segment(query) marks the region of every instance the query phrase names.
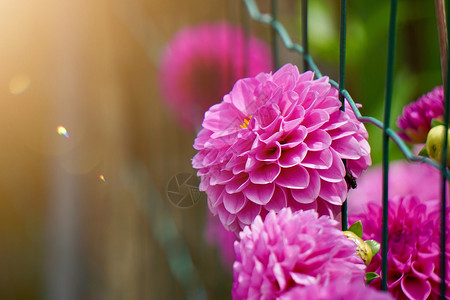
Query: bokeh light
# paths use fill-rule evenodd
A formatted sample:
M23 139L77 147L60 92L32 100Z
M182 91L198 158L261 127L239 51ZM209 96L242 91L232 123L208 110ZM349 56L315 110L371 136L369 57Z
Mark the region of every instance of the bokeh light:
M11 93L15 95L19 95L23 93L29 88L31 84L31 80L28 76L23 74L19 74L11 78L11 79L9 83L9 89Z
M65 127L61 125L57 126L57 133L62 136L66 136L64 137L69 138L69 135Z

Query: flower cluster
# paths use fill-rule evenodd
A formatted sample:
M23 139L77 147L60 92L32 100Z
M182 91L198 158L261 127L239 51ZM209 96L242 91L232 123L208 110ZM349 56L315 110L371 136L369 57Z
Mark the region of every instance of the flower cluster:
M444 100L443 87L441 86L436 87L430 92L422 96L415 102L411 103L404 108L402 114L397 121L397 125L400 129L399 136L406 141L412 143L425 143L429 131L431 127L431 123L432 119L438 119L443 117L444 113Z
M222 98L232 87L236 80L245 76L254 76L261 72L266 72L272 69L272 58L269 47L261 41L254 37L246 38L244 32L241 28L225 23L215 23L183 28L167 46L163 54L160 67L160 84L163 97L171 108L176 114L178 119L186 128L193 129L200 124L203 113L212 105L220 102Z
M297 67L288 64L273 74L260 74L255 77L238 80L229 94L225 95L222 102L211 107L205 114L203 129L199 132L194 144L195 149L199 150L192 162L194 168L199 169L198 174L201 178L200 190L207 192L209 207L213 214L218 214L221 221L228 230L237 232L251 223L258 214L264 216L271 210L278 211L284 207L290 207L294 210L305 209L315 209L321 215L335 215L339 210L347 195L346 170L341 159L347 159L348 173L357 178L370 163L370 149L367 139L368 135L362 123L358 121L350 108L344 111L340 110L341 104L338 98L338 91L330 85L326 76L314 81L312 72L299 73Z
M409 163L403 160L391 162L389 166L389 187L388 194L389 198L396 196L401 196L414 195L423 201L434 200L440 198L440 188L441 174L437 169L427 164L419 163ZM382 194L382 170L381 166L373 166L358 179L358 188L348 192L348 212L354 214L363 213L366 207L367 203L379 200L381 204Z
M440 274L440 220L439 201L435 200L421 201L417 196L394 196L389 200L388 239L388 291L392 293L396 299L437 299L439 294ZM381 241L381 231L382 209L380 203L374 200L368 203L364 213L349 216L349 221L361 220L364 227L364 238ZM369 272L381 273L381 257L380 253L372 259L372 263L368 267ZM447 243L447 254L450 259L450 243ZM373 280L372 284L379 287L380 280ZM447 270L447 277L450 276L450 270Z
M347 178L358 178L371 163L367 132L347 103L342 111L337 90L330 85L327 76L315 80L312 72L299 73L295 66L287 64L275 73L264 73L238 80L223 100L206 111L202 126L193 145L198 152L191 162L201 178L200 190L207 192L209 209L229 231L239 233L239 239L234 242L235 260L233 267L234 280L232 294L234 299L391 299L436 299L439 295L440 274L439 215L439 172L428 165L397 162L391 164L389 199L388 267L389 273L387 279L389 294L380 292L363 284L366 266L356 253L356 244L337 228L338 222L333 220L347 196L349 185ZM349 195L349 222L362 221L365 239L381 242L381 169L376 169L358 181L359 188ZM408 142L424 143L433 119L442 117L443 111L442 87L438 87L414 103L407 106L397 122L402 131L398 134ZM231 260L230 254L225 247L235 237L230 237L217 230L208 237L215 243L227 239L221 250ZM381 254L377 253L368 264L367 270L381 275ZM379 288L380 278L372 281L371 285ZM446 254L450 257L450 242ZM450 266L446 271L450 277Z
M284 208L277 215L273 210L268 214L263 222L261 216L257 217L250 227L246 227L240 234L240 241L235 241L236 260L233 266L234 278L232 293L234 299L272 299L286 295L295 287L299 288L311 285L326 286L330 283L339 280L345 285L355 281L363 282L365 265L355 252L356 247L355 243L347 239L337 227L338 223L327 216L318 217L317 213L312 210L292 212L290 208Z

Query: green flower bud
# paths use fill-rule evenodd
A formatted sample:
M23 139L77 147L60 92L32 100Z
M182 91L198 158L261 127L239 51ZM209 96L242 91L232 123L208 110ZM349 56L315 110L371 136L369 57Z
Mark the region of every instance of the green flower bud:
M443 142L445 138L445 126L439 125L432 128L428 133L426 143L426 148L428 156L432 159L438 162L441 162L443 146ZM447 158L447 166L450 166L450 148L448 145ZM449 141L450 143L450 138Z
M369 265L373 256L371 247L369 245L353 232L349 231L344 231L344 235L349 239L355 242L357 246L356 252L359 257L363 260L366 265Z

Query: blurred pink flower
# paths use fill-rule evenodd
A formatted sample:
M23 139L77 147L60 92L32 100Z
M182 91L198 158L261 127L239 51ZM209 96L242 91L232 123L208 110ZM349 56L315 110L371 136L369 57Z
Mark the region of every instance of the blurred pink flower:
M388 276L387 280L388 290L396 299L438 299L440 282L440 201L429 199L421 202L417 196L394 196L389 199L388 228ZM381 243L382 208L379 199L368 202L363 213L350 215L349 219L350 223L361 220L364 230L363 239L373 239ZM375 272L381 275L381 250L373 259L366 271ZM376 279L370 284L379 288L381 279ZM448 258L450 258L450 242L447 242L446 251ZM447 284L447 299L450 299L450 286ZM447 278L450 278L450 268L447 267ZM447 214L447 224L450 220L450 215ZM422 188L428 188L422 184Z
M348 167L354 177L358 177L370 163L370 147L367 141L368 134L363 124L357 121L352 110L348 107L345 112L341 111L337 90L330 85L326 76L313 81L314 74L310 72L299 74L297 67L287 64L273 74L259 74L258 76L237 81L231 92L225 96L223 102L213 106L207 111L200 131L193 146L199 151L193 158L193 167L199 170L197 174L201 177L200 189L207 192L209 207L213 214L218 214L221 221L228 230L237 231L250 224L257 215L265 215L270 210L278 211L284 207L290 207L294 210L305 209L316 209L320 214L333 215L338 212L347 194L347 185L344 177L346 173L342 160L346 158Z
M364 282L365 266L361 259L356 255L356 244L345 237L342 231L337 228L338 222L331 219L327 216L318 217L318 213L312 210L292 212L290 208L284 208L277 214L273 211L269 212L263 222L260 215L256 218L250 227L246 227L239 233L240 241L235 242L236 261L233 266L234 281L232 291L233 299L274 299L282 296L295 287L302 287L310 285L316 285L325 286L336 280L341 280L344 285L354 281Z
M205 236L206 241L209 245L217 247L221 256L222 262L225 267L230 269L235 259L234 248L234 242L237 238L236 234L225 229L220 222L218 218L209 213L208 213L206 225Z
M432 199L440 199L441 188L440 185L441 179L440 171L430 165L423 163L409 163L404 160L390 162L389 169L389 198L396 196L402 196L413 195L424 201ZM358 180L358 186L355 190L350 190L348 194L348 209L350 213L359 213L363 212L368 202L378 201L381 205L382 193L382 169L380 165L369 168Z
M364 284L364 281L356 281L349 283L338 280L330 282L329 286L311 285L304 287L295 287L285 294L278 298L281 300L296 300L300 299L315 300L362 300L360 299L369 300L395 300L389 293L379 291Z
M418 100L404 107L402 115L397 120L397 125L400 129L399 136L407 142L416 143L425 143L427 135L431 127L431 120L437 118L442 118L444 111L444 102L443 87L439 86L434 88L431 92L421 96Z
M261 72L266 72L272 70L272 59L269 48L266 44L254 37L249 37L247 41L242 29L224 22L187 27L178 32L171 42L167 46L162 57L160 68L160 84L163 97L174 112L182 125L190 129L194 129L199 126L204 113L210 106L221 101L223 96L230 91L235 81L245 76L254 76Z

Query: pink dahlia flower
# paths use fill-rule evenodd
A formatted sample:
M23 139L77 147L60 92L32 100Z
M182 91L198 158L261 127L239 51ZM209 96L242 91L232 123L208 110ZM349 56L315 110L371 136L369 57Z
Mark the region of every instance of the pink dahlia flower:
M369 300L395 300L389 293L378 291L370 286L365 285L363 281L356 281L349 283L339 280L330 282L329 286L311 285L304 287L296 287L280 297L279 300L297 300L301 299L314 300L362 300L360 299Z
M403 196L412 195L416 196L423 201L440 199L441 187L440 189L441 179L440 171L430 165L423 163L409 163L403 159L398 161L391 162L389 168L389 198L396 196ZM350 190L348 194L348 207L349 213L359 213L363 212L368 202L378 201L381 205L382 193L382 169L380 165L369 168L358 180L358 186L355 190Z
M222 261L223 265L231 270L231 267L235 259L234 246L234 242L237 238L236 234L225 229L218 218L209 213L208 212L205 234L205 238L208 244L216 247L219 251Z
M440 273L440 202L436 200L421 201L415 196L393 196L389 202L388 227L388 276L387 280L388 290L397 299L409 299L413 300L422 299L439 299ZM367 204L364 213L349 216L350 223L361 219L364 230L364 239L373 239L381 243L382 208L380 202L375 200ZM372 260L366 271L375 272L381 276L381 250ZM450 257L450 242L447 242L446 249L447 261ZM381 279L376 279L370 284L379 288ZM447 281L446 299L450 299L450 287ZM446 277L450 279L450 264L448 264ZM447 214L447 225L450 221L450 214Z
M444 111L444 102L443 87L441 86L436 87L430 92L422 96L416 101L407 105L403 110L402 114L397 121L397 125L400 129L399 136L407 142L416 143L425 143L427 135L431 127L431 120L437 118L442 118Z
M229 231L238 231L260 214L265 215L270 210L278 211L282 208L289 206L294 210L305 209L316 209L320 214L334 215L340 208L347 195L346 172L342 159L347 159L347 165L353 177L358 177L370 163L370 147L367 141L368 134L363 124L358 121L350 107L344 112L340 110L341 103L338 98L338 91L329 84L327 76L314 81L312 72L299 73L297 67L287 64L273 74L262 73L255 77L238 80L230 93L224 96L224 100L207 111L202 125L203 129L199 132L193 147L200 151L193 157L193 167L199 169L198 174L201 178L200 190L207 192L209 207L213 214L218 214L221 221Z
M192 27L186 27L179 32L167 46L163 54L160 69L160 84L163 97L174 112L183 125L190 129L198 128L204 112L211 106L221 101L222 97L230 90L236 80L245 76L254 76L261 72L266 72L272 70L272 60L269 47L261 41L254 37L250 37L246 40L244 33L242 29L226 23L218 23L214 24L204 24Z
M318 213L313 210L292 212L290 208L284 208L277 214L273 211L269 212L263 222L261 216L257 217L250 227L246 226L240 234L240 241L235 242L236 261L233 266L234 281L232 291L233 299L274 299L285 294L295 287L302 287L310 285L316 285L325 286L338 279L346 284L358 280L364 282L365 266L361 259L356 255L356 244L345 237L342 231L337 228L338 222L331 219L327 216L318 217Z

